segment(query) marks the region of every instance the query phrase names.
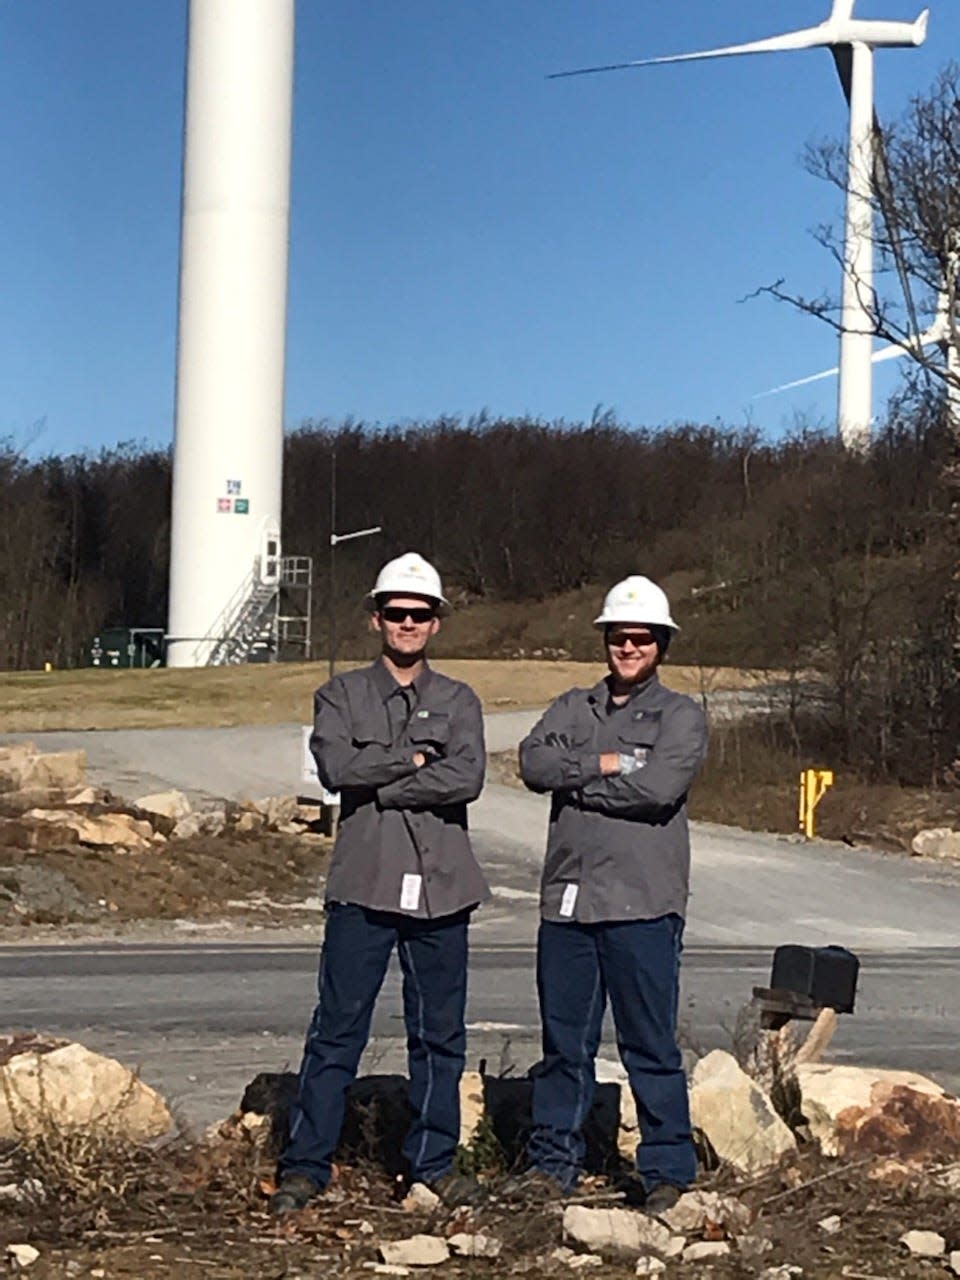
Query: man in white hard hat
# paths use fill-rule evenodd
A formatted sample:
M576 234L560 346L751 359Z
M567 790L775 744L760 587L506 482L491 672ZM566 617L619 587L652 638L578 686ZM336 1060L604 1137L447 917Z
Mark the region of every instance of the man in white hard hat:
M513 1185L517 1193L558 1198L575 1188L586 1152L582 1129L595 1089L594 1065L607 998L611 1003L619 1050L635 1097L642 1140L637 1150L638 1190L649 1213L664 1212L695 1179L697 1167L689 1119L686 1082L676 1035L680 953L688 891L690 857L686 795L706 755L706 718L697 702L663 687L656 672L677 627L662 589L645 577L633 575L611 588L595 625L602 630L609 675L592 689L574 689L558 698L520 746L521 775L530 790L552 793L547 852L541 886L541 923L538 938L538 979L544 1052L534 1080L532 1135L528 1147L530 1170Z
M430 1185L447 1201L457 1202L471 1191L451 1170L459 1136L459 1082L464 1067L467 930L470 913L490 892L471 850L467 829L467 806L481 792L485 763L482 713L478 698L468 686L431 670L426 660L426 647L439 628L445 600L437 571L417 553L408 553L385 564L368 599L382 654L372 666L338 675L317 691L311 746L323 785L341 795L341 818L326 890L326 926L318 980L319 998L308 1033L288 1140L279 1163L279 1186L270 1203L275 1215L299 1209L327 1186L345 1112L346 1094L368 1039L373 1008L395 947L401 964L413 1121L404 1146L412 1180Z

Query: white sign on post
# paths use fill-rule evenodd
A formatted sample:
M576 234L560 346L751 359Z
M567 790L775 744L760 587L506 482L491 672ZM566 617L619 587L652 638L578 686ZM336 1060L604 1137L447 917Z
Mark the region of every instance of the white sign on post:
M308 724L301 727L302 739L301 781L312 789L311 795L316 794L323 805L332 807L340 805L340 793L328 791L319 778L317 767L310 748L310 738L314 728Z

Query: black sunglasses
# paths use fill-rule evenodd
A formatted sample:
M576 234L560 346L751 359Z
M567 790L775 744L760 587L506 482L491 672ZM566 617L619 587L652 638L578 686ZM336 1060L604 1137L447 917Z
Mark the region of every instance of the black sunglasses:
M403 623L408 617L414 624L423 624L432 620L436 616L435 610L429 607L415 607L385 606L379 610L382 618L391 623Z

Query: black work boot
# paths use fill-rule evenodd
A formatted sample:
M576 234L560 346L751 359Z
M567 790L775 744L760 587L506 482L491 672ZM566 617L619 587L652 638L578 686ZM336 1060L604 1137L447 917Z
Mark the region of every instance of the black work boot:
M269 1210L272 1215L278 1217L303 1209L313 1199L321 1194L321 1190L307 1175L293 1174L283 1177L275 1193L269 1199Z
M516 1203L545 1203L561 1201L569 1193L559 1181L543 1171L532 1167L519 1175L508 1178L500 1184L497 1193L500 1198Z
M426 1186L440 1198L443 1205L449 1208L479 1205L486 1197L485 1191L475 1177L451 1171Z
M687 1188L667 1182L660 1182L647 1192L644 1198L642 1206L644 1213L654 1217L667 1212L675 1206Z

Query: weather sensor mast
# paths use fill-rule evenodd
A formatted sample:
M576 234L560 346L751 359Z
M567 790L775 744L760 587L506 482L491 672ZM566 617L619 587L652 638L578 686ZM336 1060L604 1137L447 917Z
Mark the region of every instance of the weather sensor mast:
M275 591L279 573L284 380L295 0L190 0L187 67L167 662L172 666L204 666L268 588Z

